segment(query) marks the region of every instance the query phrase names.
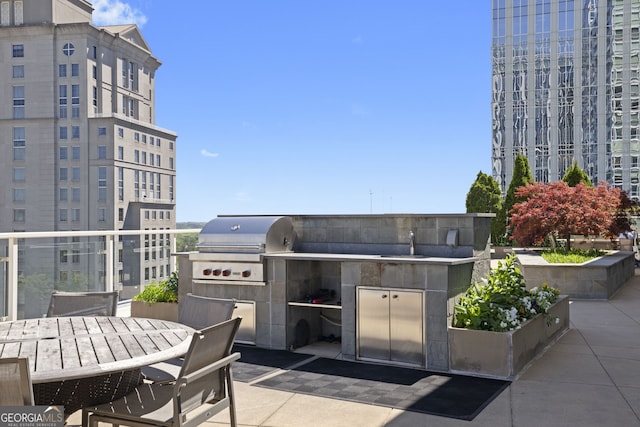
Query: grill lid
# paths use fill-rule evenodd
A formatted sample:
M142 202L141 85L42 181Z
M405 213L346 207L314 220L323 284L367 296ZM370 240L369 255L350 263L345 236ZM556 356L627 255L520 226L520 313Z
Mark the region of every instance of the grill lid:
M230 253L259 253L288 252L292 250L296 235L290 217L282 216L250 216L228 217L224 216L215 218L207 223L200 232L198 248L200 252L215 253L225 252Z

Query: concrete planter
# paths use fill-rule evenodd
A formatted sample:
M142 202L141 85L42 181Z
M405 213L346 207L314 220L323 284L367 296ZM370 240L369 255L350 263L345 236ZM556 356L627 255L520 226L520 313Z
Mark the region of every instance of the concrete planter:
M540 286L544 282L555 288L559 289L563 295L567 295L573 299L608 299L628 280L634 275L634 259L633 252L625 251L613 251L593 260L580 264L549 264L539 253L532 251L517 251L516 254L528 287Z
M569 328L569 298L565 295L561 295L556 303L549 308L549 315L558 318L560 322L547 325L547 316L539 315L525 322L519 329L507 332L496 332L449 327L448 331L449 337L450 369L454 371L507 379L513 379L525 366Z
M162 302L150 303L143 301L135 301L131 300L131 317L151 318L178 322L178 303L172 302Z

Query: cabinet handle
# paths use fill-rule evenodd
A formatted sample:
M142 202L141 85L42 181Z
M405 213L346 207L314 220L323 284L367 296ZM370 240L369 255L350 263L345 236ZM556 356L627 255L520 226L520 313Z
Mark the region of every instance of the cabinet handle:
M382 296L383 299L387 298L387 296L388 295L384 294Z
M399 296L396 294L394 294L393 297L395 299L397 299Z

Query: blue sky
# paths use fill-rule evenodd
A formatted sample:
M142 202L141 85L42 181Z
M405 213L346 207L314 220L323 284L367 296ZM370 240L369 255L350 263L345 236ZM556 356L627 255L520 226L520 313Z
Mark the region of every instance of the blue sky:
M452 2L421 0L318 0L195 0L176 3L153 0L93 0L95 25L137 22L156 57L163 63L156 75L156 125L177 132L177 221L207 221L220 214L312 214L459 213L465 211L465 197L479 170L490 174L490 45L491 9L489 1L467 0Z

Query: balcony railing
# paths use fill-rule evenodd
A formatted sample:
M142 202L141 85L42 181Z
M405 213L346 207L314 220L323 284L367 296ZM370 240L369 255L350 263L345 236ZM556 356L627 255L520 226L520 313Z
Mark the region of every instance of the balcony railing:
M42 317L46 312L51 292L55 290L72 291L87 291L120 290L121 299L128 299L141 291L147 283L164 281L177 269L176 252L176 239L178 235L199 233L200 229L157 230L70 231L50 232L22 232L0 233L0 320L11 320Z

